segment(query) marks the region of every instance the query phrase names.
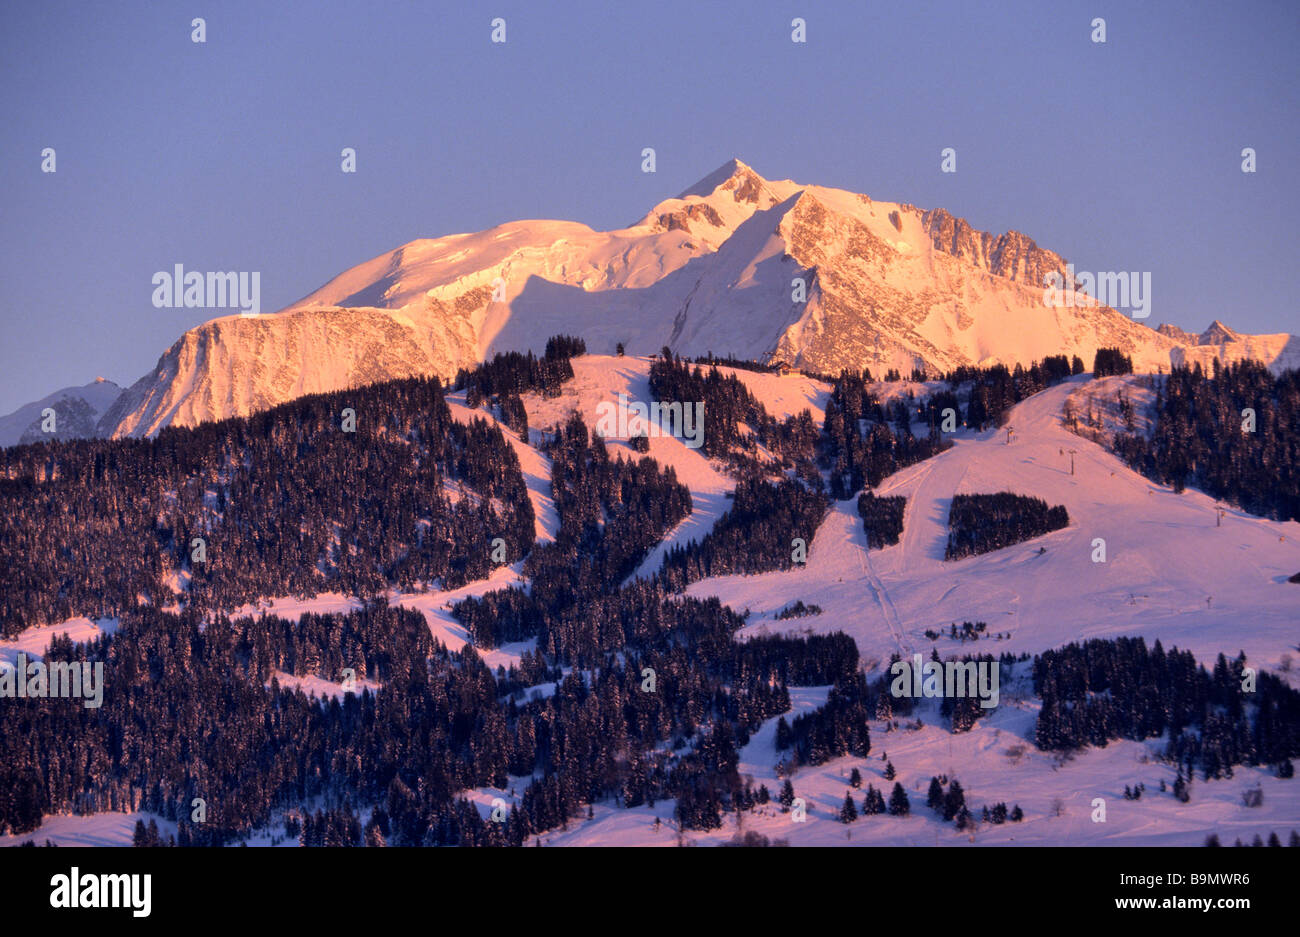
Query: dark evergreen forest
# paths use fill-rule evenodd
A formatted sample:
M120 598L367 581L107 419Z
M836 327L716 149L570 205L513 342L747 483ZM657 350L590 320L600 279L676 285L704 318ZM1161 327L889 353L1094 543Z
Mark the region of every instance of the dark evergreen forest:
M898 543L903 530L906 505L906 498L902 496L891 496L877 497L868 491L860 494L857 505L858 513L862 518L870 549L877 549Z
M1006 492L990 494L955 494L952 500L949 516L949 536L944 559L951 560L981 554L1015 544L1067 526L1069 522L1067 510L1061 505L1049 507L1042 499Z
M707 369L674 357L666 347L662 356L652 363L650 371L650 390L654 399L663 402L702 403L705 417L703 453L726 463L734 474L743 479L761 478L780 470L790 470L807 485L819 490L824 482L814 463L819 433L810 411L779 421L772 417L736 375L721 373L716 364L737 367L733 361L711 363ZM759 446L767 450L768 460L761 459L758 454Z
M1212 672L1199 665L1191 653L1173 648L1166 652L1158 640L1149 649L1143 637L1093 640L1044 653L1034 663L1034 685L1043 702L1036 728L1036 743L1041 749L1068 750L1090 745L1104 746L1109 740L1168 737L1167 758L1183 767L1187 778L1198 768L1206 779L1231 776L1233 765L1282 765L1300 753L1300 694L1267 671L1256 674L1253 688L1245 681L1245 657L1229 660L1220 653Z
M29 625L81 615L104 617L171 603L171 578L178 570L191 607L231 610L267 594L309 596L329 589L363 597L437 581L447 589L485 576L491 569L489 542L500 537L513 561L531 550L535 518L516 455L497 427L484 419L465 425L453 421L438 381L416 378L334 393L306 396L262 413L188 428L167 428L149 440L85 440L35 444L0 450L0 564L7 569L0 599L0 634L12 635ZM203 561L195 561L194 539L203 539ZM354 414L355 430L345 431L345 409Z
M1300 371L1288 370L1275 377L1266 367L1254 362L1241 362L1222 369L1215 360L1211 374L1205 374L1199 366L1174 368L1167 377L1157 379L1154 430L1149 438L1133 434L1118 434L1113 445L1116 453L1138 472L1180 491L1191 485L1253 513L1278 520L1300 520Z

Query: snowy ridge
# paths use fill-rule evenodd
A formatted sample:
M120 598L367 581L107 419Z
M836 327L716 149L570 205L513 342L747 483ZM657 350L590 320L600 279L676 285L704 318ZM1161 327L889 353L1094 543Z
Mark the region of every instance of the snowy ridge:
M124 392L120 386L103 378L98 378L85 386L60 389L39 400L29 403L6 415L0 417L0 447L43 440L83 438L96 435L98 422ZM48 408L55 410L55 433L45 433L42 428L43 420L42 411Z
M1236 332L1216 319L1207 330L1196 337L1183 332L1181 336L1181 347L1174 349L1171 355L1173 364L1190 367L1197 363L1208 373L1216 359L1221 366L1245 359L1266 362L1275 372L1287 369L1300 368L1300 338L1287 333L1248 335Z

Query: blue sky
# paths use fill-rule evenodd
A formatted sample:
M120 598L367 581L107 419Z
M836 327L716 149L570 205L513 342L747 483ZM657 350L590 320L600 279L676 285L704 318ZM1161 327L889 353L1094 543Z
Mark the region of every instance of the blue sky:
M987 231L1021 230L1083 269L1152 272L1152 325L1167 321L1200 331L1216 316L1244 331L1300 331L1286 278L1298 265L1300 3L910 2L579 3L281 2L102 3L8 0L0 10L0 232L0 412L100 374L128 386L184 331L213 313L151 306L153 272L172 269L260 271L263 311L274 311L312 291L341 270L412 239L480 229L517 218L564 218L603 228L624 226L736 155L763 175L853 189L881 199L945 208ZM1248 145L1258 153L1258 173L1242 174L1240 151ZM958 150L958 173L940 173L940 149ZM357 148L358 173L340 172L340 149ZM507 43L490 43L490 20L506 18ZM794 16L807 20L807 44L789 41ZM657 174L640 172L640 151L657 150ZM56 148L57 173L39 171L44 147ZM207 43L189 39L194 16L207 20ZM1089 40L1094 17L1106 18L1106 44Z

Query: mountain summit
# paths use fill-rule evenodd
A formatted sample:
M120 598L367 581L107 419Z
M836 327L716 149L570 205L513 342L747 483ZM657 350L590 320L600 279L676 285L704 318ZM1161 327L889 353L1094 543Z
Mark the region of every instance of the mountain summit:
M962 364L1024 363L1053 354L1077 354L1089 363L1097 346L1116 346L1133 357L1136 368L1154 370L1187 357L1192 340L1154 331L1103 305L1051 306L1044 304L1045 276L1066 273L1064 260L1021 233L986 234L940 208L927 211L838 189L767 179L734 158L676 197L664 200L629 228L602 232L568 221L516 221L475 233L414 241L349 269L280 313L252 318L228 315L187 331L161 358L154 370L123 393L99 422L100 433L145 436L172 422L184 425L261 410L301 394L420 374L448 377L500 350L541 351L549 335L580 334L594 353L612 353L619 342L632 354L654 353L666 344L681 355L715 354L786 362L806 370L830 374L846 368L946 370ZM1214 348L1245 347L1242 337L1223 329Z

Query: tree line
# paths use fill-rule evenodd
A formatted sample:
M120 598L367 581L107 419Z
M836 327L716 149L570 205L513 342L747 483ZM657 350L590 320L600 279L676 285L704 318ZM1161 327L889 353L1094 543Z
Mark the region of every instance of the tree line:
M1189 484L1258 515L1280 520L1300 520L1300 371L1288 370L1276 376L1258 362L1245 361L1222 368L1216 359L1208 376L1196 363L1191 368L1176 367L1156 384L1155 425L1149 437L1128 433L1115 436L1114 451L1135 470L1180 492Z

